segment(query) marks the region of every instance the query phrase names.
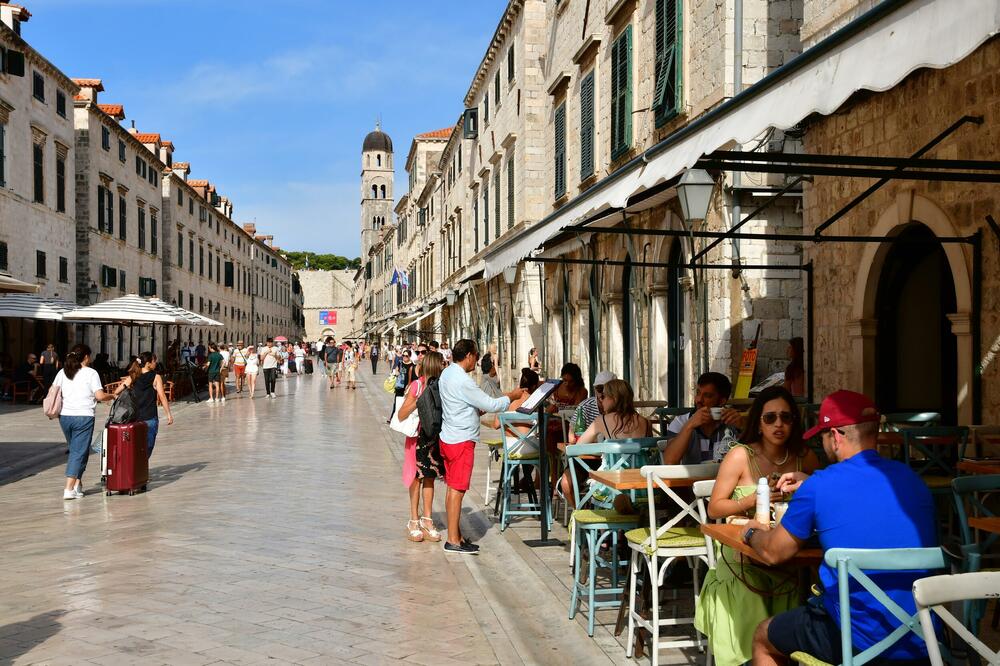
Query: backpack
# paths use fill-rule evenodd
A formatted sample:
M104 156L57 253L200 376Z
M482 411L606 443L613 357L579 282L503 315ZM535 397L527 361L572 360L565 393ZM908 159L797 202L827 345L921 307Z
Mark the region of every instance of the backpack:
M136 421L136 409L134 397L131 388L125 388L112 403L108 420L108 424L121 424L130 423Z
M439 387L437 378L431 378L417 401L417 410L419 415L420 429L420 434L428 440L435 441L439 438L442 425L442 408Z

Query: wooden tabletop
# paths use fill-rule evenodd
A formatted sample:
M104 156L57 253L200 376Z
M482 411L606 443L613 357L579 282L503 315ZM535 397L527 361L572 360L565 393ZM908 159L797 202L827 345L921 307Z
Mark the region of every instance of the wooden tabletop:
M718 523L701 524L701 531L714 540L760 563L759 556L749 546L743 543L742 536L747 528L742 525ZM822 562L823 554L822 550L817 548L807 548L800 551L787 563L800 566L817 566Z
M629 469L608 471L604 470L595 471L590 473L590 478L611 488L618 490L633 490L644 489L648 486L646 480L641 474L641 469ZM665 486L672 487L691 487L697 481L709 479L713 477L700 477L694 478L661 479Z
M995 534L1000 534L1000 517L973 517L969 519L969 525L974 528Z
M957 469L964 472L972 474L1000 474L1000 459L994 459L990 460L962 460L957 465Z

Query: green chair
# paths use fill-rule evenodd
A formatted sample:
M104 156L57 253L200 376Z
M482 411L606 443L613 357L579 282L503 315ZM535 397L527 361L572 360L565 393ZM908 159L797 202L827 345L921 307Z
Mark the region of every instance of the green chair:
M999 537L995 534L990 534L984 537L981 543L976 541L976 536L968 522L970 517L996 517L995 513L986 506L979 494L1000 491L1000 475L974 475L955 478L951 483L961 539L960 547L963 558L963 566L965 573L981 571L983 554L989 552ZM966 626L976 631L986 611L986 601L968 601L963 610L963 619ZM1000 621L1000 602L997 603L991 625L995 629Z
M706 642L696 629L692 638L661 640L660 631L662 627L694 624L694 617L661 617L659 586L670 566L679 558L686 559L693 573L694 604L696 608L700 589L697 560L702 560L709 564L709 542L701 532L700 525L706 522L704 514L698 510L700 500L689 501L676 493L672 481L685 480L681 485L692 486L690 479L707 479L716 477L720 465L713 463L692 465L653 465L641 467L641 474L647 479L646 498L648 506L649 526L636 528L625 534L631 552L629 600L635 600L637 583L643 563L649 574L651 602L648 619L631 604L628 613L628 635L626 645L626 656L632 657L636 627L646 629L651 635L651 666L659 666L659 651L666 648L694 647L705 648ZM669 501L670 513L662 505L658 515L656 504L657 494L659 490ZM657 525L658 517L668 517L664 524Z
M517 503L512 500L512 487L514 472L524 467L540 467L540 461L538 447L538 427L536 414L526 415L515 412L506 412L499 415L500 429L503 440L503 449L501 474L502 482L502 496L500 522L500 530L504 532L512 516L537 516L541 519L541 502L522 502L519 495ZM547 503L547 513L545 517L551 527L552 521L551 504ZM528 425L528 430L524 433L520 428Z
M660 434L663 435L666 431L666 427L672 420L678 416L691 413L695 407L659 407L654 410L651 415L651 420L660 425Z
M882 422L887 431L900 432L908 428L921 427L931 427L939 425L942 418L940 413L934 412L895 412L882 415Z
M886 572L890 571L929 570L943 569L945 565L944 552L939 548L850 549L834 548L827 551L824 556L825 565L836 569L838 577L842 666L860 666L879 656L912 631L923 639L924 635L917 613L908 613L887 595L864 571ZM899 621L899 626L878 642L855 656L853 649L850 596L852 579L869 593ZM831 666L825 662L804 652L797 652L790 655L793 660L807 666Z
M615 470L629 468L629 462L643 450L639 444L608 441L599 444L573 445L566 447L566 458L570 470L575 508L570 519L572 567L575 561L573 584L569 608L569 619L573 619L579 610L582 601L586 601L588 616L588 635L593 636L597 609L607 607L619 607L624 589L619 583L618 532L639 527L638 514L622 514L609 507L596 504L595 495L605 486L592 482L585 493L582 475L594 470L584 462L584 457L601 456L602 462L598 469ZM597 588L597 575L599 567L609 569L610 587ZM607 560L600 556L601 546L611 541ZM587 570L586 582L580 579L585 566ZM583 551L584 545L588 548L586 559Z
M969 438L969 429L964 426L957 427L941 426L926 426L918 428L909 428L901 431L903 439L903 462L913 469L924 481L933 493L939 494L951 492L951 482L958 474L956 465L965 455Z
M974 572L923 578L914 582L913 593L931 664L935 666L944 665L931 614L935 612L954 634L983 658L987 664L1000 664L1000 652L996 652L984 644L975 634L975 627L958 621L945 606L961 600L967 605L972 600L984 602L989 599L1000 599L1000 572Z

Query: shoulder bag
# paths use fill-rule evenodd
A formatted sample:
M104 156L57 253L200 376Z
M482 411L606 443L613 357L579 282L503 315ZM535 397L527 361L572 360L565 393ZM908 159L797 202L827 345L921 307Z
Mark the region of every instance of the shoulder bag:
M60 386L53 383L50 387L46 396L43 401L43 410L46 416L51 420L60 417L63 401Z

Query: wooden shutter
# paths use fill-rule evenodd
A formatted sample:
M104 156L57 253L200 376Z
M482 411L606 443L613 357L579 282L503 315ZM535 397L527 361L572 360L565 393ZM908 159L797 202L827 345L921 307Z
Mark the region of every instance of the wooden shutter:
M114 233L113 226L114 228L114 196L110 189L106 188L106 221L107 233L112 234Z
M612 158L616 159L630 149L632 124L631 114L632 110L631 43L631 25L628 25L612 46Z
M515 168L513 155L508 161L507 166L507 207L507 228L509 229L513 227L515 223Z
M656 49L654 106L656 123L659 127L678 113L680 109L681 72L680 61L680 50L682 45L681 12L680 0L656 0L656 20L655 37Z
M44 150L42 146L38 144L33 144L34 188L34 202L39 203L44 203Z
M566 114L566 107L564 102L555 110L554 125L555 134L554 147L554 195L557 199L564 195L566 191L566 128L565 124Z
M97 191L97 196L98 230L102 232L105 230L105 190L103 186L98 186Z
M5 186L5 143L6 125L0 122L0 187Z
M474 231L473 235L474 241L474 252L478 253L479 247L479 238L478 234L479 228L478 197L474 195L473 200L473 215Z
M581 82L580 105L580 111L581 117L580 121L581 127L580 143L581 147L581 180L588 178L594 173L595 164L594 145L594 116L595 94L594 86L595 75L592 70Z
M494 212L495 238L499 238L501 234L501 189L500 191L501 182L500 165L498 163L494 173Z
M482 190L483 225L484 231L483 243L484 247L489 243L489 191L489 183L488 179L483 181Z
M127 239L127 212L126 201L123 196L119 196L119 237L122 241Z

